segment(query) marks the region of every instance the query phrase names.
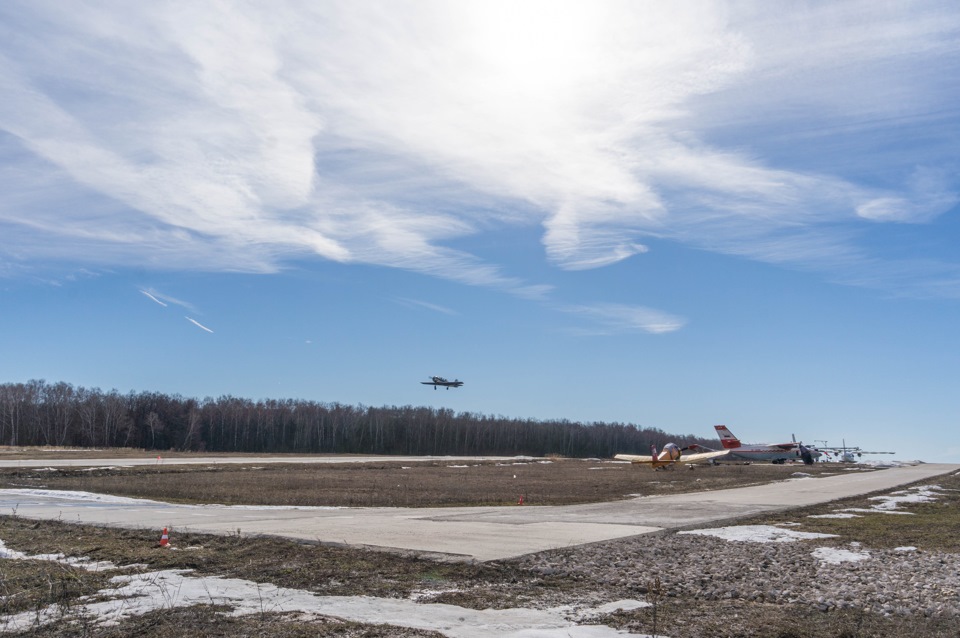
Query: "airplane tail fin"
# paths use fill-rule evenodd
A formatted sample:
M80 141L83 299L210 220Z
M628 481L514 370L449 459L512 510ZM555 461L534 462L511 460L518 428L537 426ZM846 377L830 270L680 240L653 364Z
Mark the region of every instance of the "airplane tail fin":
M715 425L715 429L720 439L721 444L724 449L732 449L740 447L741 443L737 437L736 438L725 425Z

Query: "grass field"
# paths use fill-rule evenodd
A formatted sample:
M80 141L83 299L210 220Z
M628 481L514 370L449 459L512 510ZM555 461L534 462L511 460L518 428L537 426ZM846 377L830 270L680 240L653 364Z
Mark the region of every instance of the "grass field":
M817 476L845 471L838 465L725 465L657 471L620 462L575 459L527 460L512 462L453 461L449 459L414 463L355 463L299 465L175 465L172 459L156 465L109 469L0 469L0 487L37 487L87 491L176 502L239 505L370 506L426 507L431 506L493 505L516 503L522 494L526 505L557 505L616 500L635 495L666 494L750 485L785 479L798 471Z
M46 560L0 560L0 616L40 610L54 604L67 615L85 597L104 589L110 576L147 570L188 569L209 577L225 576L309 591L324 596L371 596L397 599L432 590L431 602L445 602L472 609L546 606L583 599L612 600L632 594L603 582L533 572L520 559L481 564L443 563L420 557L268 539L176 534L177 552L157 548L157 531L98 528L58 522L40 522L0 515L0 538L8 549L34 555L56 552L129 567L105 574ZM793 473L825 474L847 471L841 465L791 466L727 466L658 472L607 462L558 459L551 463L453 465L448 460L407 467L391 464L256 467L234 466L162 466L116 470L0 471L0 487L24 486L95 491L168 500L256 504L353 505L448 505L513 503L521 492L529 504L573 503L618 499L635 494L659 494L719 488L788 478ZM743 600L713 601L664 595L656 607L609 614L596 621L631 631L685 638L696 636L769 636L787 638L894 636L900 634L921 638L960 635L960 621L917 617L883 617L844 610L821 613L799 605L758 603ZM128 619L113 627L100 627L91 622L47 624L18 634L37 637L94 636L365 636L438 636L443 634L391 625L341 621L328 617L308 618L272 610L241 617L227 617L210 604L158 611ZM935 481L947 490L939 501L906 506L914 516L880 516L845 519L809 519L808 515L825 514L841 507L867 507L873 503L866 497L765 516L741 523L774 523L803 518L805 530L838 534L837 544L859 541L869 548L913 544L928 552L960 551L960 477L948 476ZM642 566L657 558L639 554L630 573L642 580ZM657 598L651 582L637 597Z

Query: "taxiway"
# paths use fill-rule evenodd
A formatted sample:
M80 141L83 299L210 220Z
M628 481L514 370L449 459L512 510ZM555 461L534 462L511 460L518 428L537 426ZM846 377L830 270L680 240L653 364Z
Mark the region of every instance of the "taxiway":
M568 506L501 506L497 507L411 508L272 507L256 506L187 505L68 492L19 489L0 490L0 513L35 519L53 519L86 524L135 528L170 528L173 533L184 531L206 533L277 536L322 543L364 546L436 555L455 560L496 560L552 549L731 520L751 515L809 505L881 491L960 470L960 466L948 464L921 464L867 472L851 472L827 477L793 479L757 486L664 496L644 496L620 501ZM70 466L110 466L114 460L70 459ZM268 463L271 458L244 458L243 462ZM52 466L60 462L44 461L41 466Z

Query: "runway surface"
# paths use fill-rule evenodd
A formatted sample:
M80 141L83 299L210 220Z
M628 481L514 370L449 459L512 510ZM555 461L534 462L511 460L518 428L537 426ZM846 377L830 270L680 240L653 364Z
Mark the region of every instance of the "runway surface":
M885 490L960 470L960 464L922 464L867 472L848 472L828 477L794 479L758 486L665 496L645 496L622 501L568 506L519 506L440 508L363 508L188 505L78 493L61 493L22 489L0 490L0 513L35 519L56 519L69 522L130 528L170 528L172 535L184 531L223 534L268 535L333 544L356 545L441 555L448 559L490 561L541 551L671 529L695 527L755 514L815 504ZM120 465L111 459L95 460L70 459L70 466L99 466ZM266 456L238 461L262 463L279 462ZM415 461L417 457L390 458L394 461ZM40 467L57 465L57 461L42 461ZM188 461L212 463L212 459Z

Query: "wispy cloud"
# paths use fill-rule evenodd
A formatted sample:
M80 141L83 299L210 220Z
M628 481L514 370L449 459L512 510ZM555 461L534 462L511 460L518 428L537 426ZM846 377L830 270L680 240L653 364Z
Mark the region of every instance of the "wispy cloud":
M166 307L170 304L178 305L191 311L192 312L198 312L192 303L171 296L158 291L152 288L147 289L140 289L140 292L152 300L161 305Z
M956 206L960 198L957 193L950 190L950 175L939 169L920 168L916 170L907 183L908 191L902 195L896 194L876 197L856 207L856 214L865 219L878 222L924 223L932 220Z
M881 222L931 223L957 203L956 174L930 169L955 156L951 135L926 135L922 145L912 141L919 126L957 129L956 90L943 80L959 67L960 12L950 4L878 5L854 0L792 11L790 4L640 3L612 1L598 3L516 2L372 4L341 2L248 5L152 3L117 11L110 4L77 6L68 14L44 2L0 6L0 227L6 239L0 253L21 263L53 257L113 264L270 273L303 256L400 268L535 299L547 298L550 287L514 276L458 240L493 229L541 226L544 256L561 269L599 268L644 253L654 237L827 274L831 279L857 281L883 254L856 231ZM930 290L930 269L901 262L904 285ZM941 294L960 295L960 285L938 278Z
M591 305L576 305L559 307L563 312L590 320L590 325L573 328L571 332L584 335L606 335L639 332L658 334L668 333L681 329L686 323L685 319L662 311L646 307L623 304L600 303Z
M161 301L156 297L152 294L144 290L140 290L140 292L158 304L162 306L166 307L169 305Z
M447 307L419 300L404 298L397 298L396 302L408 307L417 307L426 309L443 314L450 315L457 315L459 313L452 309Z
M185 317L187 320L196 326L207 332L211 333L215 332L213 330L207 327L195 320L189 317Z

